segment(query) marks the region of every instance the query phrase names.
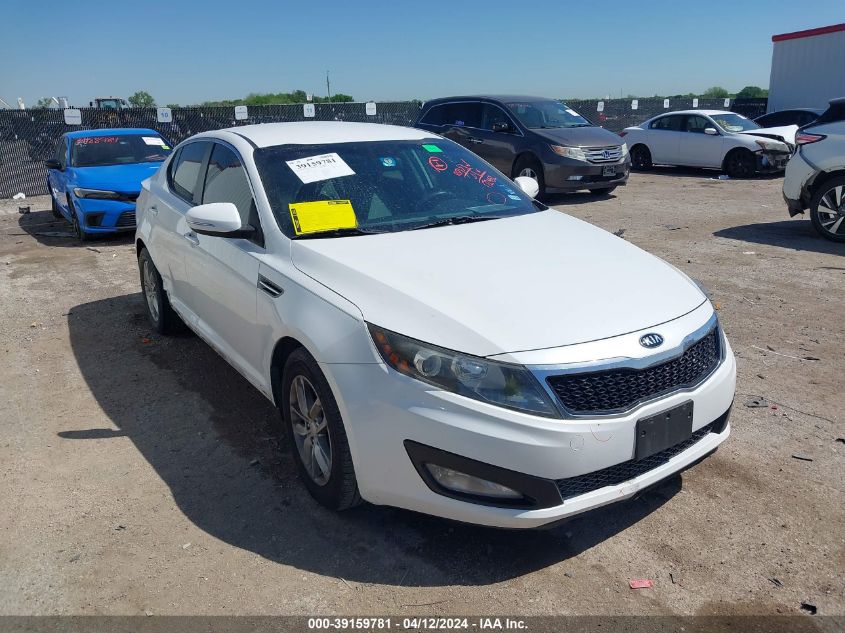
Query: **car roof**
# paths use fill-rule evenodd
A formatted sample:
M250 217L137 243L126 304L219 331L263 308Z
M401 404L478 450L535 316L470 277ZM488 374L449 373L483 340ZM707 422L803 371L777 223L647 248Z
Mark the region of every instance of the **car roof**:
M474 100L484 100L504 102L525 102L548 101L558 101L552 98L528 95L508 94L500 94L496 95L484 94L477 94L475 95L461 95L432 99L425 102L426 106L444 102Z
M782 110L774 111L760 116L766 116L772 114L777 114L785 112L811 112L816 114L820 114L824 112L824 109L812 108L797 107L795 108L789 108Z
M681 115L700 114L710 116L721 114L737 114L731 111L717 110L689 109L691 110L684 110L674 111L663 113L651 118L657 118L657 116L662 116L671 114L674 115Z
M144 134L159 135L158 131L148 128L103 128L105 129L82 130L65 133L66 138L81 138L120 135L140 135Z
M432 137L432 133L409 127L381 124L331 121L304 121L255 124L228 128L222 130L206 132L197 137L216 137L218 132L225 132L243 137L258 147L264 147L287 144L302 145L397 140L419 140Z

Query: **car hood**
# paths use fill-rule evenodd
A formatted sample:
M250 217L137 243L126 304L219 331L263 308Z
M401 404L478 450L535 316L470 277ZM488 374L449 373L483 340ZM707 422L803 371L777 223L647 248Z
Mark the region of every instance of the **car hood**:
M551 210L512 218L379 235L293 241L292 260L298 269L357 305L366 321L414 338L470 354L484 356L563 346L616 336L667 322L691 311L707 300L698 288L674 267L609 233L557 211Z
M764 128L739 132L741 134L764 137L787 143L791 145L795 145L795 138L799 126L795 125L787 126Z
M126 164L95 167L76 167L72 168L74 176L74 185L88 188L110 190L129 193L138 193L141 189L141 182L155 174L162 163L158 162L147 162L149 163Z
M559 144L582 147L594 147L617 146L622 144L623 140L620 136L601 127L592 126L586 127L539 129L530 130L554 144Z

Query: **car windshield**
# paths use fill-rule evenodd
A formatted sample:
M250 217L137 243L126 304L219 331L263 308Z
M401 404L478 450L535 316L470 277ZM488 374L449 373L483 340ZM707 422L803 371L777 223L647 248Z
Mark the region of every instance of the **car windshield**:
M84 137L72 139L71 160L71 165L77 167L90 167L150 162L160 162L166 159L171 152L171 148L168 142L160 136L153 134L147 135L135 134L133 135L117 135Z
M523 102L511 102L506 104L508 108L525 127L532 129L586 127L593 124L563 103L549 100L547 101Z
M521 191L513 182L477 156L451 141L435 138L415 141L382 141L310 145L282 145L255 150L255 160L270 203L282 231L290 237L329 237L403 231L528 214L546 208Z
M735 113L720 113L709 116L724 130L730 132L739 132L760 129L759 125L743 116Z

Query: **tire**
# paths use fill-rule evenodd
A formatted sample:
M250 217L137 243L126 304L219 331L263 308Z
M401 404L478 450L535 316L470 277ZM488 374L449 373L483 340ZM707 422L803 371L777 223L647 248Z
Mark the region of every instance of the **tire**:
M48 180L48 184L47 184L51 201L51 210L54 217L58 219L64 219L64 216L62 215L58 205L56 201L51 187Z
M823 183L814 193L810 201L809 208L811 222L818 233L829 240L837 242L845 242L845 176L839 176Z
M591 193L595 195L608 195L612 193L618 186L610 186L612 187L595 188L590 190Z
M724 170L726 174L732 178L752 178L756 173L756 159L753 153L746 149L735 149L728 153L724 162Z
M80 242L86 242L91 240L93 236L89 233L85 232L80 222L78 215L70 197L68 197L68 209L70 213L72 229L74 234Z
M316 362L304 348L299 348L290 354L284 367L282 383L281 412L291 446L292 456L299 476L311 495L322 505L332 510L339 511L353 507L362 503L344 425L335 399L326 379ZM318 400L320 409L313 413Z
M642 171L646 171L652 168L653 165L650 150L645 145L637 144L630 149L631 165L633 170Z
M539 183L539 192L537 196L538 201L544 199L546 192L543 168L540 162L532 156L525 155L519 158L516 162L513 169L513 177L525 176L533 178Z
M162 279L153 262L149 253L146 248L142 248L138 256L138 260L142 294L147 313L152 329L159 334L166 335L181 331L184 326L178 314L173 310L163 286Z

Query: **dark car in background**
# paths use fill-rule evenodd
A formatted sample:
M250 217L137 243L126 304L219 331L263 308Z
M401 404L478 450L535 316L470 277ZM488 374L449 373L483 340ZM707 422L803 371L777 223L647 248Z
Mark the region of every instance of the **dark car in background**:
M754 119L754 122L764 128L789 126L794 125L801 127L815 122L824 111L824 109L804 108L791 109L767 113Z
M562 102L546 98L526 96L459 96L432 100L424 104L415 127L439 134L466 147L511 177L526 176L538 181L541 197L546 193L563 192L587 189L593 192L606 194L626 183L630 169L627 146L618 135L595 125Z

